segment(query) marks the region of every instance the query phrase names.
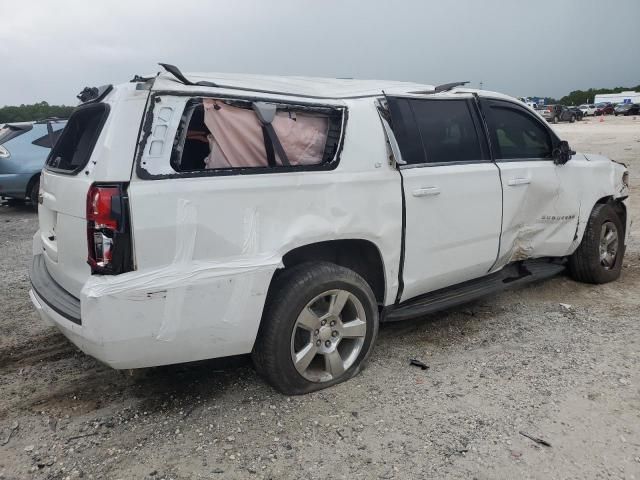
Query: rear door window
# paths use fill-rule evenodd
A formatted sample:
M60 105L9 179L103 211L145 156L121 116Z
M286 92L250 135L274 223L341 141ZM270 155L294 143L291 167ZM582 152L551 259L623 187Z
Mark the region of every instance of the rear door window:
M88 163L109 111L108 104L98 103L79 107L73 112L47 160L46 168L63 173L74 174L81 170Z
M475 162L489 159L486 140L475 115L473 99L436 99L388 98L389 109L392 117L394 132L402 153L404 161L410 164L440 164Z

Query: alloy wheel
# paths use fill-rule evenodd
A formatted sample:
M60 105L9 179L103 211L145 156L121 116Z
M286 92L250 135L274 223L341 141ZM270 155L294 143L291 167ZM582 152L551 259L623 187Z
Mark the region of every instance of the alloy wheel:
M327 291L315 297L303 308L296 321L291 336L291 359L298 373L308 380L314 382L325 382L337 379L354 364L362 349L367 331L366 313L361 301L351 292L340 289Z

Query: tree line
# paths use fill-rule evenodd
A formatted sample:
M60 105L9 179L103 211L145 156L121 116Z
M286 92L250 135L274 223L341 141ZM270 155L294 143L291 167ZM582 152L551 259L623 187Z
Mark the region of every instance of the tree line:
M52 117L64 118L68 118L75 106L55 105L49 105L45 100L34 104L28 105L22 104L18 106L6 106L0 108L0 124L4 123L39 120Z
M633 91L640 92L640 84L633 87L618 87L610 89L604 88L597 89L591 88L587 90L576 90L561 98L558 103L565 105L579 105L587 103L594 103L595 95L602 94L620 93L626 91Z

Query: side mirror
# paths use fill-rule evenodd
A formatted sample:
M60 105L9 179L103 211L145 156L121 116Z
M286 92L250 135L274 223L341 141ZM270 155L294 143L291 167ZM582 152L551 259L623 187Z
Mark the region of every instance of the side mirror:
M563 165L567 163L576 152L571 149L567 141L562 140L558 145L553 151L552 156L553 154L554 163L557 165Z

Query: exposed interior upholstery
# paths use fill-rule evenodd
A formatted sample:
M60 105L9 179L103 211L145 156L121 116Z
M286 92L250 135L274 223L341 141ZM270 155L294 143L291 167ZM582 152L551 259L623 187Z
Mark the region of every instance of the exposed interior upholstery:
M233 105L214 99L203 99L201 104L195 108L190 119L179 169L184 171L206 169L265 167L269 165L262 126L253 110ZM272 124L291 165L313 165L322 163L329 129L329 118L325 115L309 112L278 110ZM274 164L282 165L281 159L276 155Z

